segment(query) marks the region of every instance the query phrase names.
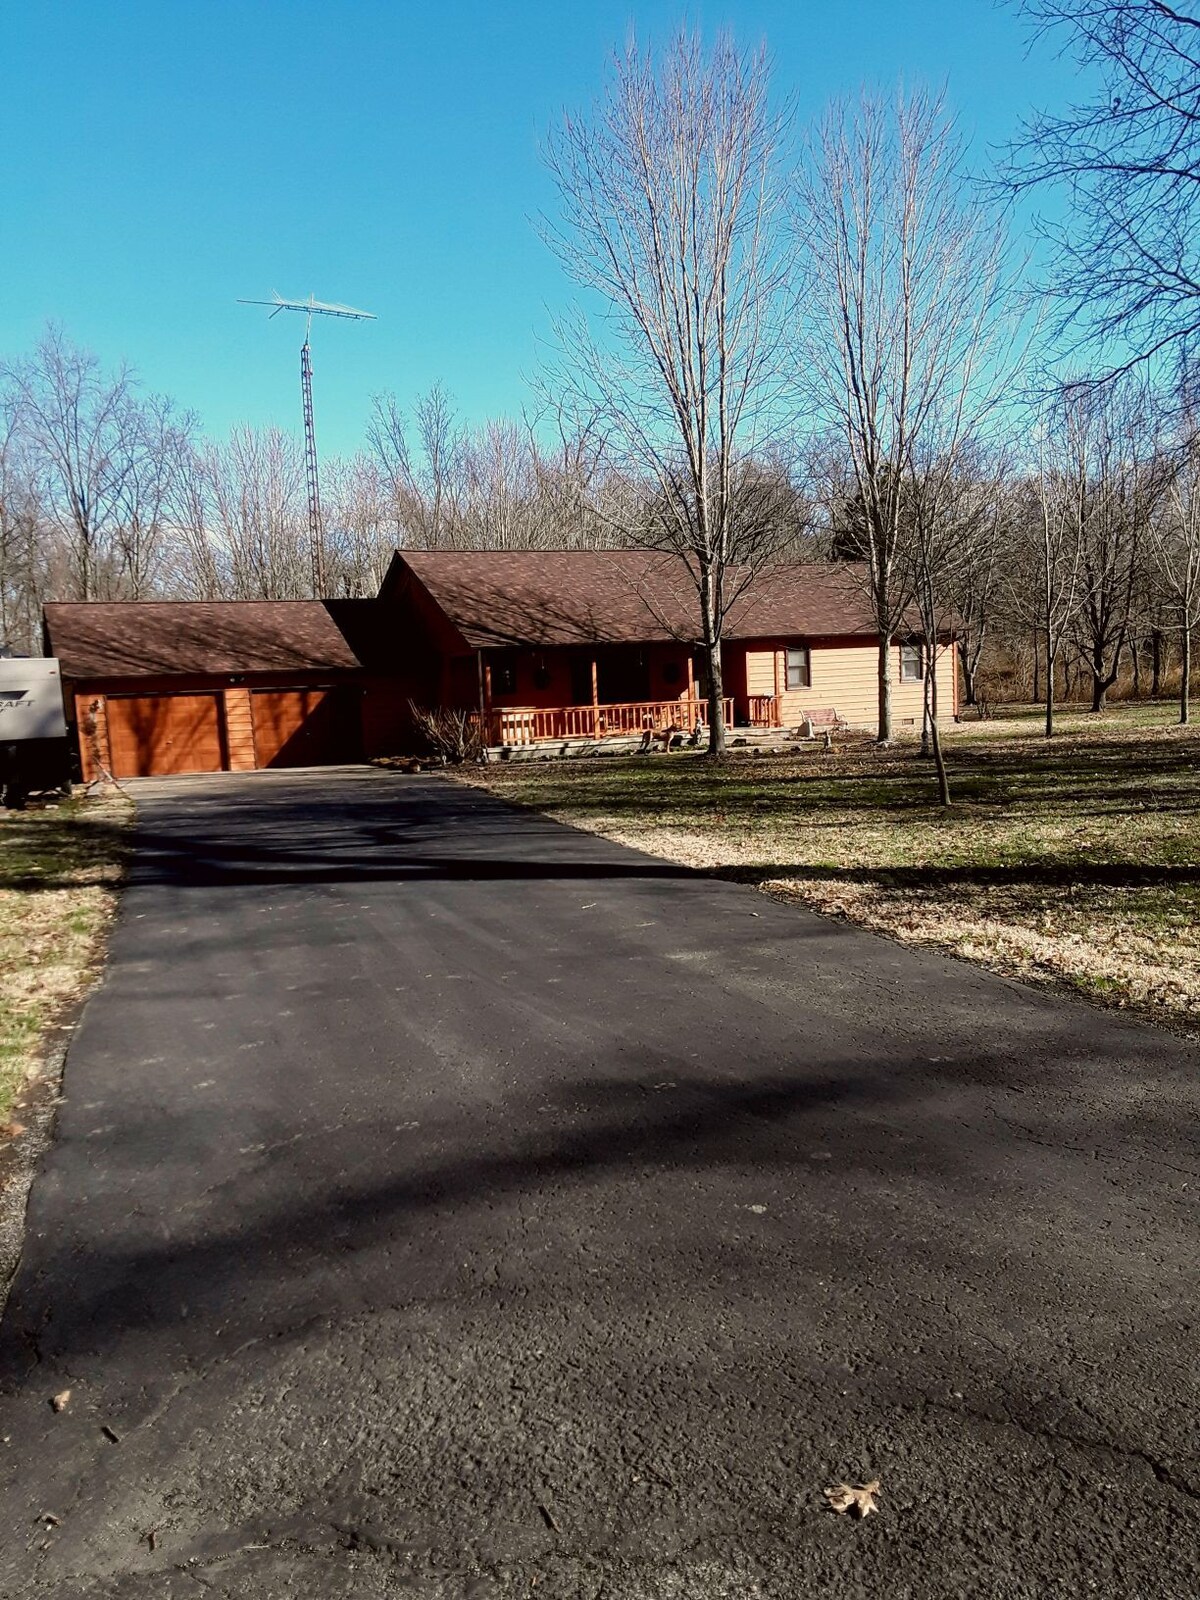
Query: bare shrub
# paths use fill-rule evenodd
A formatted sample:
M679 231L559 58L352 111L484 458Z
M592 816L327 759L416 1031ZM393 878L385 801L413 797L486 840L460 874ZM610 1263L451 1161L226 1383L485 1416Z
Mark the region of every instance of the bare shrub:
M424 740L435 757L444 764L455 765L481 760L483 755L483 738L478 715L472 711L441 707L421 707L410 700L409 710L416 730Z

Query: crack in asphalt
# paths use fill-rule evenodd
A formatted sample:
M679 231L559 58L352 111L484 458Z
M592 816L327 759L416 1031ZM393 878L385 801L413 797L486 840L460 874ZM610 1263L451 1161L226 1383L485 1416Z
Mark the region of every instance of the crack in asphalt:
M1027 1142L1043 1148L1067 1151L1110 1162L1116 1165L1145 1165L1162 1168L1194 1181L1200 1181L1200 1172L1171 1164L1149 1154L1127 1155L1116 1150L1072 1143L1039 1137L1033 1129L1011 1118L1002 1116L998 1119L1025 1136Z
M1050 1427L1030 1424L1010 1413L996 1414L978 1406L962 1405L955 1406L931 1397L924 1397L922 1409L934 1410L959 1419L970 1416L994 1426L1012 1428L1028 1437L1048 1442L1059 1442L1089 1452L1108 1454L1123 1460L1137 1460L1146 1465L1159 1483L1193 1500L1200 1500L1200 1490L1184 1479L1142 1447L1121 1445L1109 1440L1090 1438Z

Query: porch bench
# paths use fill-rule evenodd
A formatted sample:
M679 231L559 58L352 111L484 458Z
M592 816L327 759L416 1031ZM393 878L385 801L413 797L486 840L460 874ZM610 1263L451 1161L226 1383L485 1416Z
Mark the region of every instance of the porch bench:
M810 739L823 732L827 742L833 733L846 731L849 725L840 715L834 707L819 707L806 711L793 737Z

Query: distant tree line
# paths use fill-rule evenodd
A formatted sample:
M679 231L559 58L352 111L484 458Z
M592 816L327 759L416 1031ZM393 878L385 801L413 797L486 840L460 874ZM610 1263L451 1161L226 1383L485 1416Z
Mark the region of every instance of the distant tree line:
M695 642L709 654L711 748L724 747L720 650L725 619L742 588L780 559L855 559L880 637L878 738L891 739L892 638L921 640L928 661L953 630L968 705L1017 692L1043 700L1050 734L1056 699L1084 697L1098 711L1115 688L1178 693L1184 721L1200 602L1200 417L1191 351L1198 265L1190 260L1200 180L1189 131L1200 75L1193 20L1159 4L1032 3L1018 6L1100 71L1107 100L1030 122L1003 175L1010 190L1069 180L1082 222L1058 241L1051 280L1034 286L1009 245L1000 186L979 184L943 100L920 92L844 98L810 128L797 130L794 104L773 94L766 54L680 33L655 53L632 45L615 56L595 106L564 119L545 149L561 205L543 229L584 299L560 320L533 416L467 425L440 384L406 407L390 394L375 398L362 450L323 464L324 566L331 594L373 594L396 547L539 549L627 545L673 552L696 596ZM52 326L35 349L0 370L0 643L36 650L46 598L286 598L307 595L310 569L302 447L290 432L242 427L216 441L170 399L147 392L128 368L110 371ZM926 672L926 736L948 799L939 741L936 675Z

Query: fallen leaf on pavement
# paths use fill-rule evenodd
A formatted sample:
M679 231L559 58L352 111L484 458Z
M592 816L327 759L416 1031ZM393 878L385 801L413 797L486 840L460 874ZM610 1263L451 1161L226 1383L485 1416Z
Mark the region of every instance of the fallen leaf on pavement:
M860 1519L878 1510L874 1497L880 1488L880 1480L872 1480L862 1485L856 1486L844 1484L826 1488L823 1492L831 1507L835 1512L844 1513L851 1511Z
M15 1121L11 1121L0 1127L0 1134L10 1138L15 1138L25 1132L25 1126Z
M50 1403L53 1410L57 1413L59 1413L66 1409L71 1397L71 1390L67 1388L54 1395L51 1399Z

